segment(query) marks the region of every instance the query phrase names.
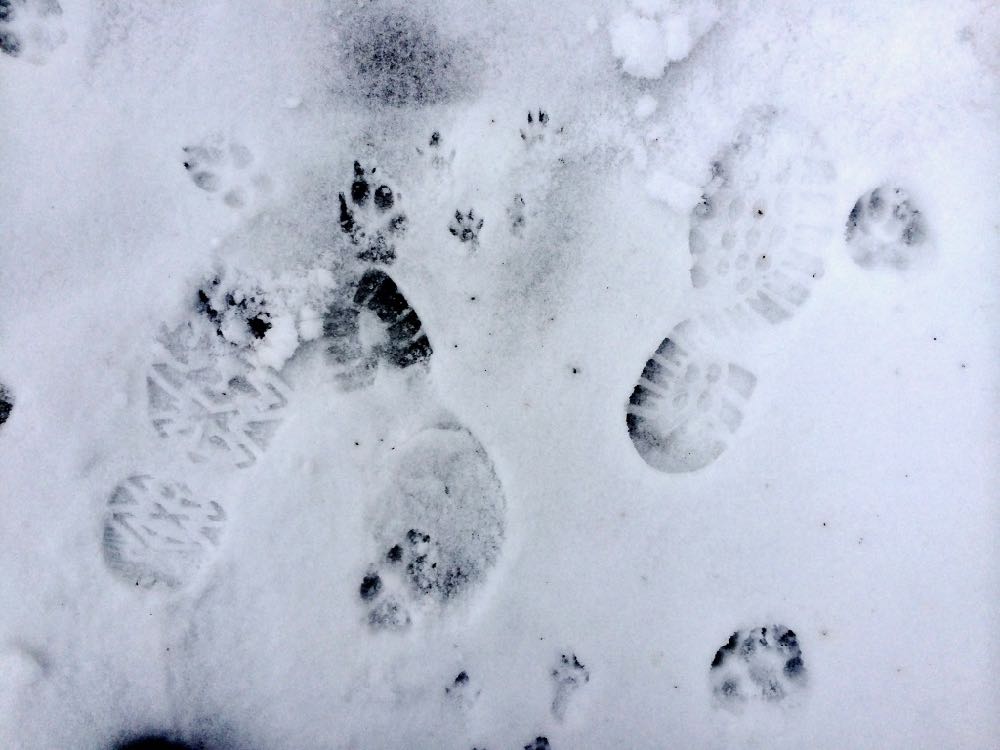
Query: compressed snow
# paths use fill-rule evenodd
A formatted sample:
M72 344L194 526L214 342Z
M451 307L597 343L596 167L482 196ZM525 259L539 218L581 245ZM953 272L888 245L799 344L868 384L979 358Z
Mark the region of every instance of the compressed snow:
M997 248L999 12L983 2L724 3L674 0L324 3L0 0L0 747L25 750L181 747L318 750L332 748L984 748L1000 744L997 523Z
M654 79L661 77L667 65L685 59L698 41L716 22L720 13L712 0L629 0L630 8L615 18L609 27L613 54L620 60L625 73L639 78Z
M645 119L649 117L656 111L658 104L655 98L649 95L643 95L636 100L635 109L635 116L639 119Z

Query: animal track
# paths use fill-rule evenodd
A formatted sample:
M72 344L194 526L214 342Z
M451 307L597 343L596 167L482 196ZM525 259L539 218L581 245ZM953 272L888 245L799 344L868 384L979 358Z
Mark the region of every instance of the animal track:
M375 167L368 172L355 160L354 165L354 176L350 190L350 204L344 193L339 194L341 230L358 249L356 257L369 263L392 264L396 257L394 239L403 236L406 230L406 217L401 211L392 211L400 198L388 185L382 184L372 189L367 177L376 173Z
M926 237L923 216L904 189L884 185L870 190L859 198L849 214L845 234L848 249L853 260L861 267L892 267L903 270L911 265Z
M13 395L10 392L7 387L0 383L0 427L8 420L13 409L14 403Z
M455 156L455 150L445 151L442 136L439 131L434 131L429 138L427 147L422 150L419 146L416 150L418 154L428 159L432 167L441 169L452 162Z
M723 149L712 165L712 177L692 212L689 245L692 262L690 273L692 283L702 300L718 312L744 326L756 319L774 323L788 319L808 297L812 286L825 270L820 253L833 234L830 218L833 202L829 190L834 171L814 137L773 126L774 115L767 113L749 116L737 140Z
M526 213L525 209L526 203L524 198L520 193L516 193L513 197L513 199L507 210L508 219L511 231L515 236L520 236L524 230L526 219Z
M781 625L734 632L726 644L717 651L711 664L710 673L714 696L724 705L733 706L754 697L770 701L780 701L802 688L806 680L806 672L797 638L793 631Z
M523 750L550 750L550 744L548 739L543 736L539 736L534 741L530 742L524 746Z
M183 483L158 480L150 476L138 475L130 477L115 487L107 500L102 549L105 563L111 571L131 584L149 588L159 583L168 588L178 588L192 579L218 545L225 526L226 517L222 506L212 501L200 502L193 499L190 489Z
M589 682L590 675L589 671L578 659L575 653L563 653L551 671L551 675L554 685L554 696L551 708L552 715L560 721L564 720L570 698L583 685Z
M475 217L473 209L470 209L467 214L462 214L461 210L456 210L454 217L449 226L450 233L464 243L472 243L474 246L478 244L478 235L484 224L484 219Z
M251 204L255 196L269 192L273 186L267 174L249 171L255 160L251 150L237 141L227 140L220 134L214 134L201 143L184 147L183 167L189 172L193 184L200 189L212 193L221 193L224 204L235 209L243 209Z
M158 338L159 358L146 374L150 422L159 436L182 447L189 459L197 463L211 461L222 465L243 468L254 464L265 449L282 420L290 389L271 368L254 366L248 354L223 343L195 320L171 330L164 328Z
M550 118L547 113L540 109L535 116L530 110L527 115L527 126L520 128L520 137L529 147L544 141L548 128ZM555 132L562 132L562 127Z
M647 362L629 401L626 419L629 434L639 454L654 468L671 473L692 471L710 464L725 450L728 440L742 422L744 405L753 393L756 383L755 375L738 364L714 353L711 348L718 340L707 332L706 325L689 319L676 326Z
M67 35L57 19L62 15L62 8L58 0L0 0L0 52L12 58L21 58L36 64L44 64L55 49L66 41Z
M453 701L462 708L469 708L475 703L479 696L481 691L473 686L470 677L466 671L462 671L455 678L450 686L445 687L445 693L448 698Z
M380 496L374 531L381 559L369 568L358 591L368 608L368 624L380 629L405 627L423 610L449 606L478 587L497 560L504 535L506 503L501 486L486 452L468 431L458 428L432 428L419 433L398 452L389 472L389 483Z
M201 314L214 326L218 337L235 346L245 347L254 341L264 339L272 327L271 316L267 309L263 293L260 289L244 290L237 287L223 284L220 276L215 276L212 280L197 291L196 311Z
M391 278L380 269L370 269L352 286L328 307L324 316L323 329L329 355L337 370L334 376L343 389L352 390L371 384L380 365L404 369L427 361L432 353L432 347L423 329L421 320Z

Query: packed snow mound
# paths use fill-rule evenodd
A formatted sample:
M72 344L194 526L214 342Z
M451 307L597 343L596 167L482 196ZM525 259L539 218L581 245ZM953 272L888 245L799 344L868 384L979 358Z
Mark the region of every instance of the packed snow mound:
M638 78L656 79L661 77L669 64L684 60L698 42L718 21L721 13L713 0L630 0L628 9L613 20L609 28L613 54L620 62L625 73Z

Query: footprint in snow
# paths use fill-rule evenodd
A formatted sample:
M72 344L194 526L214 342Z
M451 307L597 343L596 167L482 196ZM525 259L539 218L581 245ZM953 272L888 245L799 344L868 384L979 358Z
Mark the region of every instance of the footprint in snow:
M106 502L102 546L103 558L107 569L129 585L145 588L160 587L176 589L189 584L217 550L225 528L226 513L219 503L197 497L185 483L136 474L120 482L110 493Z
M0 53L11 58L21 59L38 65L45 64L57 48L66 42L67 35L60 20L63 10L58 0L0 0Z
M709 672L713 693L720 706L736 708L750 700L756 699L771 702L781 702L802 690L806 682L806 671L796 634L782 624L734 632L726 643L715 654Z
M902 270L909 268L921 255L925 248L926 230L923 215L919 207L903 188L884 185L868 191L857 200L848 217L845 234L848 251L856 264L863 268L887 267Z
M224 204L235 210L251 209L273 189L272 179L265 173L254 169L255 155L250 149L238 141L227 139L220 134L213 134L199 143L184 146L182 163L194 186L207 193L220 195Z
M626 429L638 453L650 466L669 473L694 471L708 466L722 454L743 422L744 409L757 383L755 367L742 360L752 352L760 333L793 318L823 275L823 250L835 233L830 188L835 173L814 133L777 118L773 112L751 113L735 141L723 148L711 165L711 177L691 214L688 247L691 261L690 274L698 314L674 327L647 361L626 407Z

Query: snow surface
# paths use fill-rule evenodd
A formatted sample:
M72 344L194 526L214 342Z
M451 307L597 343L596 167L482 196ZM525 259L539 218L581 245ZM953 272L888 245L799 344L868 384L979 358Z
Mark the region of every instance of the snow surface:
M984 748L1000 746L997 343L1000 13L992 2L906 0L780 3L688 0L305 3L9 0L0 9L0 309L0 748L110 750L146 734L208 748L523 748L698 748ZM681 342L691 370L662 370Z

